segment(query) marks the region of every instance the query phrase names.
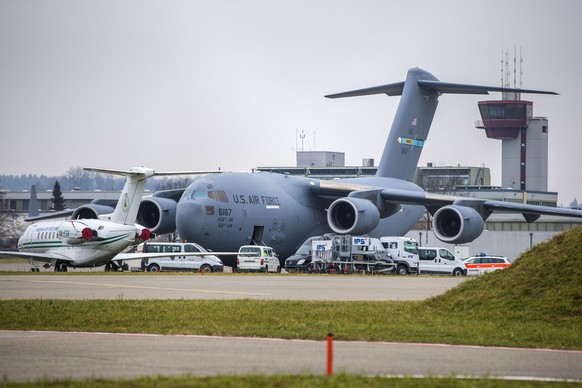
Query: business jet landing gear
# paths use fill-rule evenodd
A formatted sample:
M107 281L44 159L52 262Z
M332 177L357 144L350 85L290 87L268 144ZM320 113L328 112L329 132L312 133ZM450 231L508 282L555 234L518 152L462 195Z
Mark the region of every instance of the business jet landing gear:
M65 263L56 263L54 269L55 272L67 272L68 270L67 264Z
M30 266L31 264L30 272L39 272L39 263L37 261L33 260L29 260Z
M122 263L122 261L118 261L117 263L113 261L109 261L105 266L105 272L116 271L118 271L120 268L122 272L130 270L129 269L129 267L127 263Z

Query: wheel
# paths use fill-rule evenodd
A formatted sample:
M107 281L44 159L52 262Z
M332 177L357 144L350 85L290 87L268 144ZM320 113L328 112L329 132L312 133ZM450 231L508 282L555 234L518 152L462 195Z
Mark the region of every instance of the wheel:
M205 264L201 266L199 271L203 273L208 273L212 272L212 267L207 264Z
M408 273L408 268L404 265L401 264L397 266L396 273L399 275L407 275Z
M35 272L35 268L30 268L30 272Z
M455 276L462 276L463 272L460 268L455 268L453 271L452 275Z
M159 272L160 270L160 269L159 265L155 264L151 264L148 268L148 272Z
M281 267L279 266L277 266L276 272L279 273L281 273Z

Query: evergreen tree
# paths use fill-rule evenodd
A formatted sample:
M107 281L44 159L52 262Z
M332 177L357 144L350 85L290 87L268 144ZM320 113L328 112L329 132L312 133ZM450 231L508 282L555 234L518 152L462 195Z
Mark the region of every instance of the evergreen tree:
M58 211L66 209L65 208L65 200L62 194L61 188L60 184L58 180L56 180L53 189L52 196L51 200L52 200L54 210Z

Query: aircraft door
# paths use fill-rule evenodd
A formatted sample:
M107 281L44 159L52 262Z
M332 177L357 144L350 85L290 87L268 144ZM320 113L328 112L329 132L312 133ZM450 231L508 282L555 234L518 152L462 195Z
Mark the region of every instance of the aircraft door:
M253 229L253 234L251 240L251 244L254 245L263 245L262 240L263 242L264 225L255 225Z

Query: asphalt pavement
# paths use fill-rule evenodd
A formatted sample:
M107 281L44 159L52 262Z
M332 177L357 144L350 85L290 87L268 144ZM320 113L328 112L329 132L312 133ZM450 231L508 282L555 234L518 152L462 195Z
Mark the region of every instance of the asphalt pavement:
M143 376L190 374L204 376L223 374L326 373L326 340L318 341L197 336L64 332L0 331L0 376L9 380L28 381L44 378L127 378ZM230 274L143 274L121 273L92 275L84 273L42 274L0 274L0 299L120 299L237 299L241 298L287 300L421 300L441 293L469 279L464 277L372 275L318 275L304 276L269 274L252 275ZM582 381L582 351L571 351L420 344L350 341L334 341L334 371L371 375L448 376L473 376L549 380L553 379Z

